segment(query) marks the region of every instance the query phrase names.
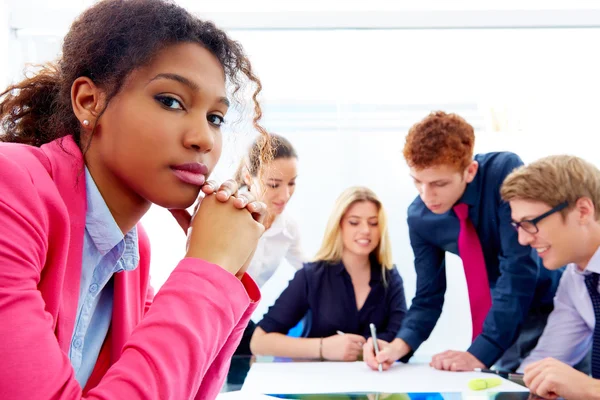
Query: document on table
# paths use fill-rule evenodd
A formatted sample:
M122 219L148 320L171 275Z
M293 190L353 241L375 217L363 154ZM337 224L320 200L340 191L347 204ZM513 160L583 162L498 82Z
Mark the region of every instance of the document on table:
M476 372L459 372L439 371L426 364L407 364L395 363L390 370L382 372L373 371L363 362L282 362L280 363L253 363L242 388L243 392L271 394L360 393L402 393L437 392L469 392L468 382L472 379L479 378L490 378L496 375ZM527 388L502 378L502 384L489 390L495 392L528 392Z

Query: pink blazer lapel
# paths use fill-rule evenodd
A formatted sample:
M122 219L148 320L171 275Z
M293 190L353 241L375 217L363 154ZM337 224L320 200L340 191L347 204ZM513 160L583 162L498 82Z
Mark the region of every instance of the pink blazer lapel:
M130 336L133 330L142 318L142 314L144 307L140 298L132 293L132 289L140 287L140 275L138 271L133 271L121 272L114 275L114 304L112 316L111 329L112 344L111 351L111 363L116 362L119 358L126 341Z
M69 212L70 228L67 239L70 249L67 261L63 292L57 325L57 335L63 351L68 352L74 327L78 303L82 265L82 254L87 204L83 155L70 135L45 145L41 149L45 152L50 162L51 174L61 196Z

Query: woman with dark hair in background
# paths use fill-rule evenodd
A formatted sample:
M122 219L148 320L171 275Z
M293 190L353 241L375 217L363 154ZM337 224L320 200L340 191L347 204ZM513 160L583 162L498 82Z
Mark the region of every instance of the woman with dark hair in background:
M272 150L272 160L261 168L260 150L265 146L265 137L259 137L251 146L246 157L242 160L234 178L241 188L245 188L257 199L261 201L266 205L267 213L263 223L265 227L265 231L259 241L256 249L248 268L248 272L261 288L273 275L285 259L291 266L297 270L301 268L305 259L300 243L299 229L295 221L285 212L285 208L295 191L296 185L298 156L292 144L284 137L274 134L269 134L269 146ZM255 326L254 321L250 320L236 354L251 354L249 345Z
M252 145L247 156L242 162L236 173L235 178L240 188L245 188L257 199L266 204L267 212L264 222L265 232L261 238L249 267L248 272L261 288L272 276L280 265L284 258L296 269L301 269L304 258L300 244L299 230L297 224L285 211L285 207L295 192L296 186L298 156L291 143L284 137L274 134L269 134L270 144L272 151L272 160L262 168L262 176L260 173L260 150L265 144L265 137L260 137Z
M58 63L11 87L0 95L0 122L4 132L0 146L0 316L0 397L6 399L164 399L215 398L221 386L226 368L260 296L259 289L244 270L263 230L265 206L250 194L235 196L237 185L231 180L219 186L206 180L220 158L222 147L221 126L228 109L227 84L237 93L245 80L256 84L254 100L261 86L240 46L210 22L201 21L177 5L161 0L106 0L93 6L76 19L66 37ZM187 254L154 298L149 280L149 242L139 222L152 203L169 209L188 234ZM206 195L193 220L185 210L198 199L201 191ZM270 161L268 142L260 151L261 162ZM255 100L255 126L264 134L257 122L262 112Z

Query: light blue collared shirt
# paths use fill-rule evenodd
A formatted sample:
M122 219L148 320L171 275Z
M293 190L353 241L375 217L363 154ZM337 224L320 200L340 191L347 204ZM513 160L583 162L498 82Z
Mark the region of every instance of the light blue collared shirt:
M590 349L592 344L594 328L596 323L592 302L585 284L585 276L593 272L600 273L600 247L590 260L585 270L581 271L575 264L569 264L562 276L554 300L554 309L548 319L546 327L535 348L523 362L519 369L521 373L526 366L549 356L572 366L581 361L586 355Z
M109 210L93 179L86 167L86 187L87 201L86 224L84 236L80 292L76 320L69 353L69 357L75 372L77 381L84 387L92 372L105 339L112 319L113 297L113 282L112 277L114 273L132 270L138 266L139 257L137 231L136 226L124 236Z

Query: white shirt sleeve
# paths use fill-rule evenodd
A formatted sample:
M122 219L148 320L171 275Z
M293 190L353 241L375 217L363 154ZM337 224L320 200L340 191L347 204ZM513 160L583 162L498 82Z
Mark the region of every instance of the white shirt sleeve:
M522 372L526 366L534 362L539 361L547 357L551 357L572 366L582 360L589 350L593 333L573 303L570 292L577 289L574 280L578 278L572 271L567 270L563 275L559 284L554 300L554 309L549 316L546 327L535 348L519 367L518 372Z
M295 223L290 220L290 224L292 227L294 239L291 243L286 254L286 259L297 271L303 267L303 263L307 261L301 246L301 241L298 227Z

